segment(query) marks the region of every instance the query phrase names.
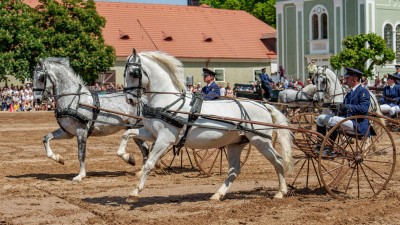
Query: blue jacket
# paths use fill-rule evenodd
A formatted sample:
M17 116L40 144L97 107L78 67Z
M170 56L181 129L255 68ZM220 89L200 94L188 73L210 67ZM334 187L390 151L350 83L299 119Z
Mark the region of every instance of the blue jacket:
M202 88L202 92L204 97L204 100L210 100L217 99L220 95L220 89L218 85L214 82L210 83L212 84L206 86Z
M393 105L397 105L400 100L400 85L397 84L396 83L392 89L390 86L385 86L383 92L382 91L382 96L379 102L381 104L387 104L393 106Z
M262 83L262 84L266 85L270 85L270 81L271 82L273 81L269 78L268 74L263 74L262 72L259 76Z
M360 85L352 92L347 93L344 99L344 103L345 105L344 109L340 113L341 116L348 117L358 115L368 115L368 111L370 106L370 95L368 90L364 88ZM355 120L352 120L353 124L357 130L360 135L362 135L366 134L368 127L368 120L366 119L357 119L357 124Z

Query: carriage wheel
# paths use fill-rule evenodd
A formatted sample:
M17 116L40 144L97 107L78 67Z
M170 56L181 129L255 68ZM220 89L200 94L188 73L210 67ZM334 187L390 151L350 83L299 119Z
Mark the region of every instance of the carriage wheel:
M190 151L190 150L185 147L183 147L179 150L173 146L172 146L167 149L167 150L161 157L159 161L160 163L159 165L167 169L172 170L183 169L185 168L192 169L196 167L193 164L193 156L191 156Z
M201 171L204 175L210 176L215 173L221 175L228 171L227 151L225 147L213 149L193 149L194 158L197 166ZM249 156L251 149L251 144L249 143L243 150L240 159L240 165L242 169Z
M322 138L313 134L309 133L301 132L294 131L293 150L292 156L294 160L294 172L286 175L288 186L294 189L299 189L303 188L308 189L312 189L319 188L323 186L320 178L318 172L318 156L315 152L316 143L322 143ZM289 119L292 126L309 130L316 131L316 118L318 114L310 112L299 114L294 116Z
M367 198L376 196L385 188L391 177L395 168L396 156L396 149L394 141L388 128L382 124L378 118L367 116L353 116L346 119L335 125L328 133L323 141L321 149L324 149L326 145L338 153L336 156L323 156L321 151L319 158L319 172L322 181L328 193L337 198ZM346 133L342 124L351 119L356 119L359 118L368 119L371 132L371 136L361 134L357 132L350 134ZM336 132L337 136L335 140L330 140L331 134ZM379 131L374 136L373 131Z

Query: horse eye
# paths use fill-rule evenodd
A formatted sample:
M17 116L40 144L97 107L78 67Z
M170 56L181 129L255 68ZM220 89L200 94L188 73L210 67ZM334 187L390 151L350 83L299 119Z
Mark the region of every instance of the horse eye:
M44 82L45 78L44 79L44 75L40 75L39 77L39 81L42 82Z

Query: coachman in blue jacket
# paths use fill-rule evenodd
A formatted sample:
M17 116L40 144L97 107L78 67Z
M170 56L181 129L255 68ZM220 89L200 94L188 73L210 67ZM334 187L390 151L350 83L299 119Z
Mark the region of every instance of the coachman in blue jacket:
M400 74L395 74L391 75L389 74L387 79L387 83L388 85L384 87L384 89L382 93L382 96L379 102L381 106L380 106L382 113L389 113L391 117L396 117L398 112L400 112L400 108L398 104L400 103L400 85L395 83L400 80Z
M337 107L339 112L338 116L331 114L325 114L318 116L316 123L317 125L317 132L318 132L324 135L326 134L326 127L332 127L341 121L348 117L358 115L368 115L368 111L370 106L370 95L368 90L360 85L360 80L363 73L356 69L350 68L346 68L345 80L350 89L346 95L342 104ZM349 120L342 124L343 130L350 133L357 131L360 136L367 134L368 130L368 119L357 119L357 121L353 120ZM336 154L329 149L323 149L323 155L327 155L332 156ZM330 139L335 140L337 135L338 134L333 133L333 138L331 135ZM319 151L320 146L317 145L316 151Z
M206 68L203 68L203 79L206 84L207 82L207 85L201 89L203 94L204 100L209 100L218 99L220 95L220 90L219 86L215 83L215 79L216 73Z

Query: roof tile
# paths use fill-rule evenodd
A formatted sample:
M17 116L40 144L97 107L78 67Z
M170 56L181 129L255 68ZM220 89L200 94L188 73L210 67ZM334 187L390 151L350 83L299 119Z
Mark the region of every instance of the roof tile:
M168 53L176 57L189 58L215 58L260 59L276 58L276 52L264 44L261 39L276 37L276 30L245 11L217 9L204 6L195 7L189 6L133 3L111 2L95 2L99 14L106 18L107 22L103 31L103 35L107 43L115 47L117 56L122 57L130 55L133 47L138 51L153 50L160 50ZM34 6L38 5L38 0L24 0L27 4Z

